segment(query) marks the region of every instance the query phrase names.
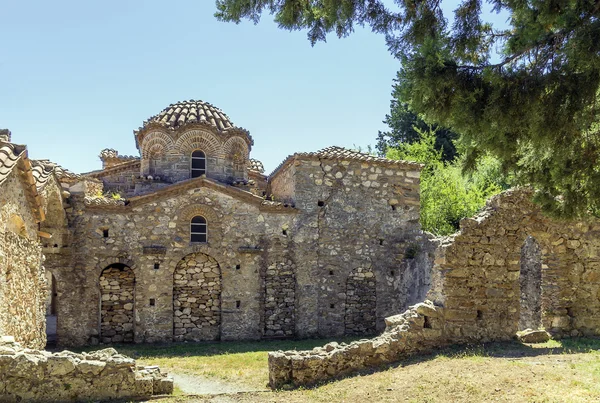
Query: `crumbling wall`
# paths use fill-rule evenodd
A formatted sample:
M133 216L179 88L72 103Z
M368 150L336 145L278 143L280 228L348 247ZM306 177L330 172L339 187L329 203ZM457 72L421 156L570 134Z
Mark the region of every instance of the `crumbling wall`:
M304 352L278 352L269 354L270 383L273 388L286 384L308 385L399 360L411 354L430 350L450 344L507 340L515 337L521 317L521 295L522 273L531 262L523 251L530 247L526 239L533 236L539 243L541 262L541 325L556 338L572 336L600 336L600 222L593 218L578 222L556 221L545 217L531 201L531 192L518 189L506 192L491 199L483 212L476 217L462 220L460 232L450 237L439 239L432 272L432 288L428 294L428 301L412 307L402 315L386 318L386 330L381 336L347 345L331 345Z
M134 360L119 354L111 348L90 353L77 354L67 351L56 353L38 350L24 349L9 336L2 336L0 340L0 401L16 401L38 402L61 401L96 401L100 400L113 401L117 399L148 398L154 395L173 393L173 381L160 371L159 367L137 367Z

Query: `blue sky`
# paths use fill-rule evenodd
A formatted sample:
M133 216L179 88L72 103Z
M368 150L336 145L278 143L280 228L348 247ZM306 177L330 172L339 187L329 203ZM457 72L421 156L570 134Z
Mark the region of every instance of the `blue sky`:
M138 155L132 132L146 119L177 100L202 99L222 109L236 125L249 129L255 143L250 157L262 160L268 173L288 155L298 151L313 151L331 145L348 147L374 145L378 130L387 129L382 121L389 108L391 85L400 64L388 54L383 37L362 29L345 39L332 38L311 48L304 32L289 32L278 29L267 14L258 25L246 22L239 25L218 22L213 16L215 9L213 0L157 1L46 1L0 0L0 14L4 17L0 29L0 128L9 128L13 134L13 142L27 144L31 158L48 158L76 172L84 172L100 168L99 151L104 148L116 148L121 155Z

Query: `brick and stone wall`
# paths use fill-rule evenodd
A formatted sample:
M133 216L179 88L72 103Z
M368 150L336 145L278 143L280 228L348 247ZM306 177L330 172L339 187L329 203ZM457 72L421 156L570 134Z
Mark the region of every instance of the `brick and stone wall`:
M134 310L135 276L133 270L127 266L121 265L113 265L105 269L101 274L99 281L101 293L101 313L100 338L103 343L128 343L133 342L134 336Z
M121 355L111 348L90 353L77 354L67 351L52 353L45 351L24 349L11 337L5 336L0 338L0 400L10 402L26 401L31 402L68 401L110 401L137 398L149 398L153 395L169 394L173 393L173 381L160 371L159 367L138 367L133 359Z
M221 275L219 265L215 259L202 253L189 254L177 264L174 275L173 305L174 313L174 319L173 341L195 341L218 340L220 335L221 313Z

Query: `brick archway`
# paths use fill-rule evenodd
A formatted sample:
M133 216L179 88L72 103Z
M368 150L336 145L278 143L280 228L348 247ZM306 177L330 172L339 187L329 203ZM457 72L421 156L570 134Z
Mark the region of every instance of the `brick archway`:
M173 276L173 314L173 341L197 341L216 340L220 339L221 311L221 275L219 263L210 256L203 253L192 253L187 255L177 264Z

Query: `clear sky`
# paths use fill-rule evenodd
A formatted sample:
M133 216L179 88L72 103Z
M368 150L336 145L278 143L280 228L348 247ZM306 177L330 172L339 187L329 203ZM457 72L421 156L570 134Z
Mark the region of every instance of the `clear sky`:
M0 50L0 127L12 130L14 142L28 145L30 158L48 158L75 172L83 172L101 168L98 153L104 148L116 148L121 155L138 155L132 131L173 102L188 99L202 99L222 109L236 125L249 130L255 143L250 157L263 161L268 174L288 155L300 151L313 151L331 145L348 147L374 145L378 131L387 129L382 121L389 110L391 85L400 64L388 53L383 37L362 29L342 40L330 36L328 43L311 47L304 32L289 32L278 29L267 14L257 26L247 21L239 25L219 22L214 18L214 0L140 1L107 0L101 1L82 1L0 0Z

